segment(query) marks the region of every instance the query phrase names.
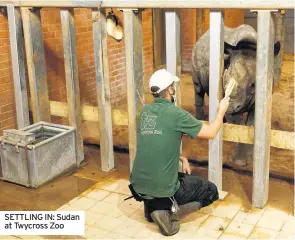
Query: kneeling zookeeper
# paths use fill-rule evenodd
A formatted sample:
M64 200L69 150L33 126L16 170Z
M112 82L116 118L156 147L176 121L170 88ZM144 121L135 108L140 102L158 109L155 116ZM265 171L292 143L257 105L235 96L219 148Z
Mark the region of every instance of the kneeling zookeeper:
M220 103L217 117L213 122L208 125L194 118L191 114L184 110L175 106L173 96L175 92L172 84L180 79L164 69L155 72L150 79L149 85L155 99L153 104L148 104L143 107L140 116L140 122L138 131L136 156L130 178L130 183L129 187L134 198L138 201L144 201L144 214L148 221L153 221L158 224L160 231L165 235L175 235L179 230L179 217L185 214L209 205L220 198L216 187L212 182L202 180L197 176L192 176L188 160L180 155L181 137L186 134L193 138L200 138L211 139L215 137L223 122L224 115L229 105L229 98L224 98ZM178 172L179 166L179 159L182 161L183 173Z

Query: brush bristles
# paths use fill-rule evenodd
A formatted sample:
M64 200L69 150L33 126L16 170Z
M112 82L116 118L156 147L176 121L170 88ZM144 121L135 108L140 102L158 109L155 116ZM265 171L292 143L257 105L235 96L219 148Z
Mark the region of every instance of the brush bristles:
M230 96L234 87L236 84L236 82L234 78L232 78L228 81L230 82L228 83L226 88L225 95L226 98Z

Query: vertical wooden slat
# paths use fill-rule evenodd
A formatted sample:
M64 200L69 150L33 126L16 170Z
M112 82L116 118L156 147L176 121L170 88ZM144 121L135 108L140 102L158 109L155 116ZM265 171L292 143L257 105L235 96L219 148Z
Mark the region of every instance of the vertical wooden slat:
M25 66L24 59L25 61L24 50L24 39L23 35L21 15L18 9L11 5L7 7L9 28L11 53L13 73L15 98L16 106L17 121L18 129L26 127L30 124L29 117L29 112L27 91L27 87L25 71Z
M210 14L210 71L209 90L210 94L209 99L209 121L216 119L219 103L222 95L221 88L221 78L223 71L224 65L223 61L224 43L224 28L223 11L211 11ZM209 140L209 180L215 184L220 191L222 188L222 164L223 160L222 155L223 151L222 128L221 128L217 135L213 140Z
M134 158L135 158L136 152L137 129L139 118L140 111L142 107L142 103L144 102L144 91L143 78L142 45L142 23L141 12L136 13L132 10L124 10L124 33L125 43L126 65L127 86L128 104L128 117L129 125L128 123L129 133L129 144L130 166L130 171L132 170Z
M268 200L269 184L269 166L270 156L271 122L272 91L272 86L274 70L273 71L274 61L274 24L270 11L264 10L259 10L257 24L258 32L256 70L255 109L255 126L254 149L254 162L252 203L256 207L262 208Z
M109 171L114 168L113 136L112 135L112 119L111 110L110 93L109 74L108 53L107 36L106 23L106 19L105 10L101 9L100 11L92 10L93 28L94 55L95 60L96 78L96 84L98 107L99 120L100 138L100 144L101 160L100 167L102 171Z
M275 37L275 43L279 41L280 43L280 51L278 55L279 56L275 56L274 61L274 82L277 83L280 79L282 69L283 55L284 51L285 33L285 18L283 14L280 11L273 15L274 19Z
M181 69L181 56L180 52L181 47L180 42L181 41L180 36L180 23L179 10L168 10L165 12L166 40L166 57L167 71L168 71L173 75L180 77ZM180 82L179 82L175 84L176 95L175 99L175 103L177 106L181 106L181 95Z
M76 131L76 150L77 162L78 166L84 159L83 142L82 130L81 128L82 120L82 116L80 100L79 80L78 71L77 57L76 52L76 39L73 12L65 9L60 10L61 17L62 31L64 53L65 75L66 79L67 95L68 110L69 122L71 126L75 127Z
M46 75L46 65L45 60L43 40L41 23L40 14L39 10L33 12L28 8L21 8L22 17L23 21L23 26L25 42L26 53L28 70L29 81L30 85L31 101L31 105L33 117L34 122L42 121L51 122L49 99Z
M165 21L166 43L166 61L167 71L176 76L180 77L181 71L181 56L180 52L181 48L180 40L181 42L180 33L180 21L179 10L174 9L170 9L165 11ZM175 94L175 106L181 106L181 93L180 82L174 84L176 93ZM179 171L182 172L182 163L180 160L179 167ZM182 144L180 147L180 152L182 152Z

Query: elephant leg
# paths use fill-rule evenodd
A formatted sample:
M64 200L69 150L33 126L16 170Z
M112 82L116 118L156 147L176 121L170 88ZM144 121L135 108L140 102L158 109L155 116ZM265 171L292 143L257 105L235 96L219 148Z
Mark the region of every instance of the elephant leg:
M201 82L196 71L193 70L192 73L192 78L194 86L195 100L196 118L200 120L205 120L204 117L204 99L205 91L203 90Z
M238 166L245 166L250 163L249 162L252 157L253 153L253 145L249 144L240 143L236 143L234 149L234 153L230 156L229 161ZM233 116L233 118L232 120L234 124L241 125L245 125L245 124L242 118L242 115L236 115L238 116ZM246 125L252 125L254 120L254 113L249 113L246 121ZM251 124L251 122L252 118L253 120Z
M199 120L204 120L204 96L205 92L204 92L199 89L201 88L195 84L194 83L195 91L195 102L196 114L196 118Z

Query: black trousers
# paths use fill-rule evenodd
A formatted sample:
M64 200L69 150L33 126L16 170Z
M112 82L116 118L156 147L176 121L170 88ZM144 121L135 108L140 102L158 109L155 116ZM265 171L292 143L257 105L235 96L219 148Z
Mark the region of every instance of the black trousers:
M209 205L220 198L218 192L216 185L209 181L200 179L198 176L190 175L179 172L178 174L178 178L180 182L180 187L175 194L174 197L178 204L178 205L182 205L191 202L199 202L201 205L201 207L205 207ZM146 210L150 213L155 210L171 210L172 202L169 198L156 198L151 200L145 200L144 202Z

